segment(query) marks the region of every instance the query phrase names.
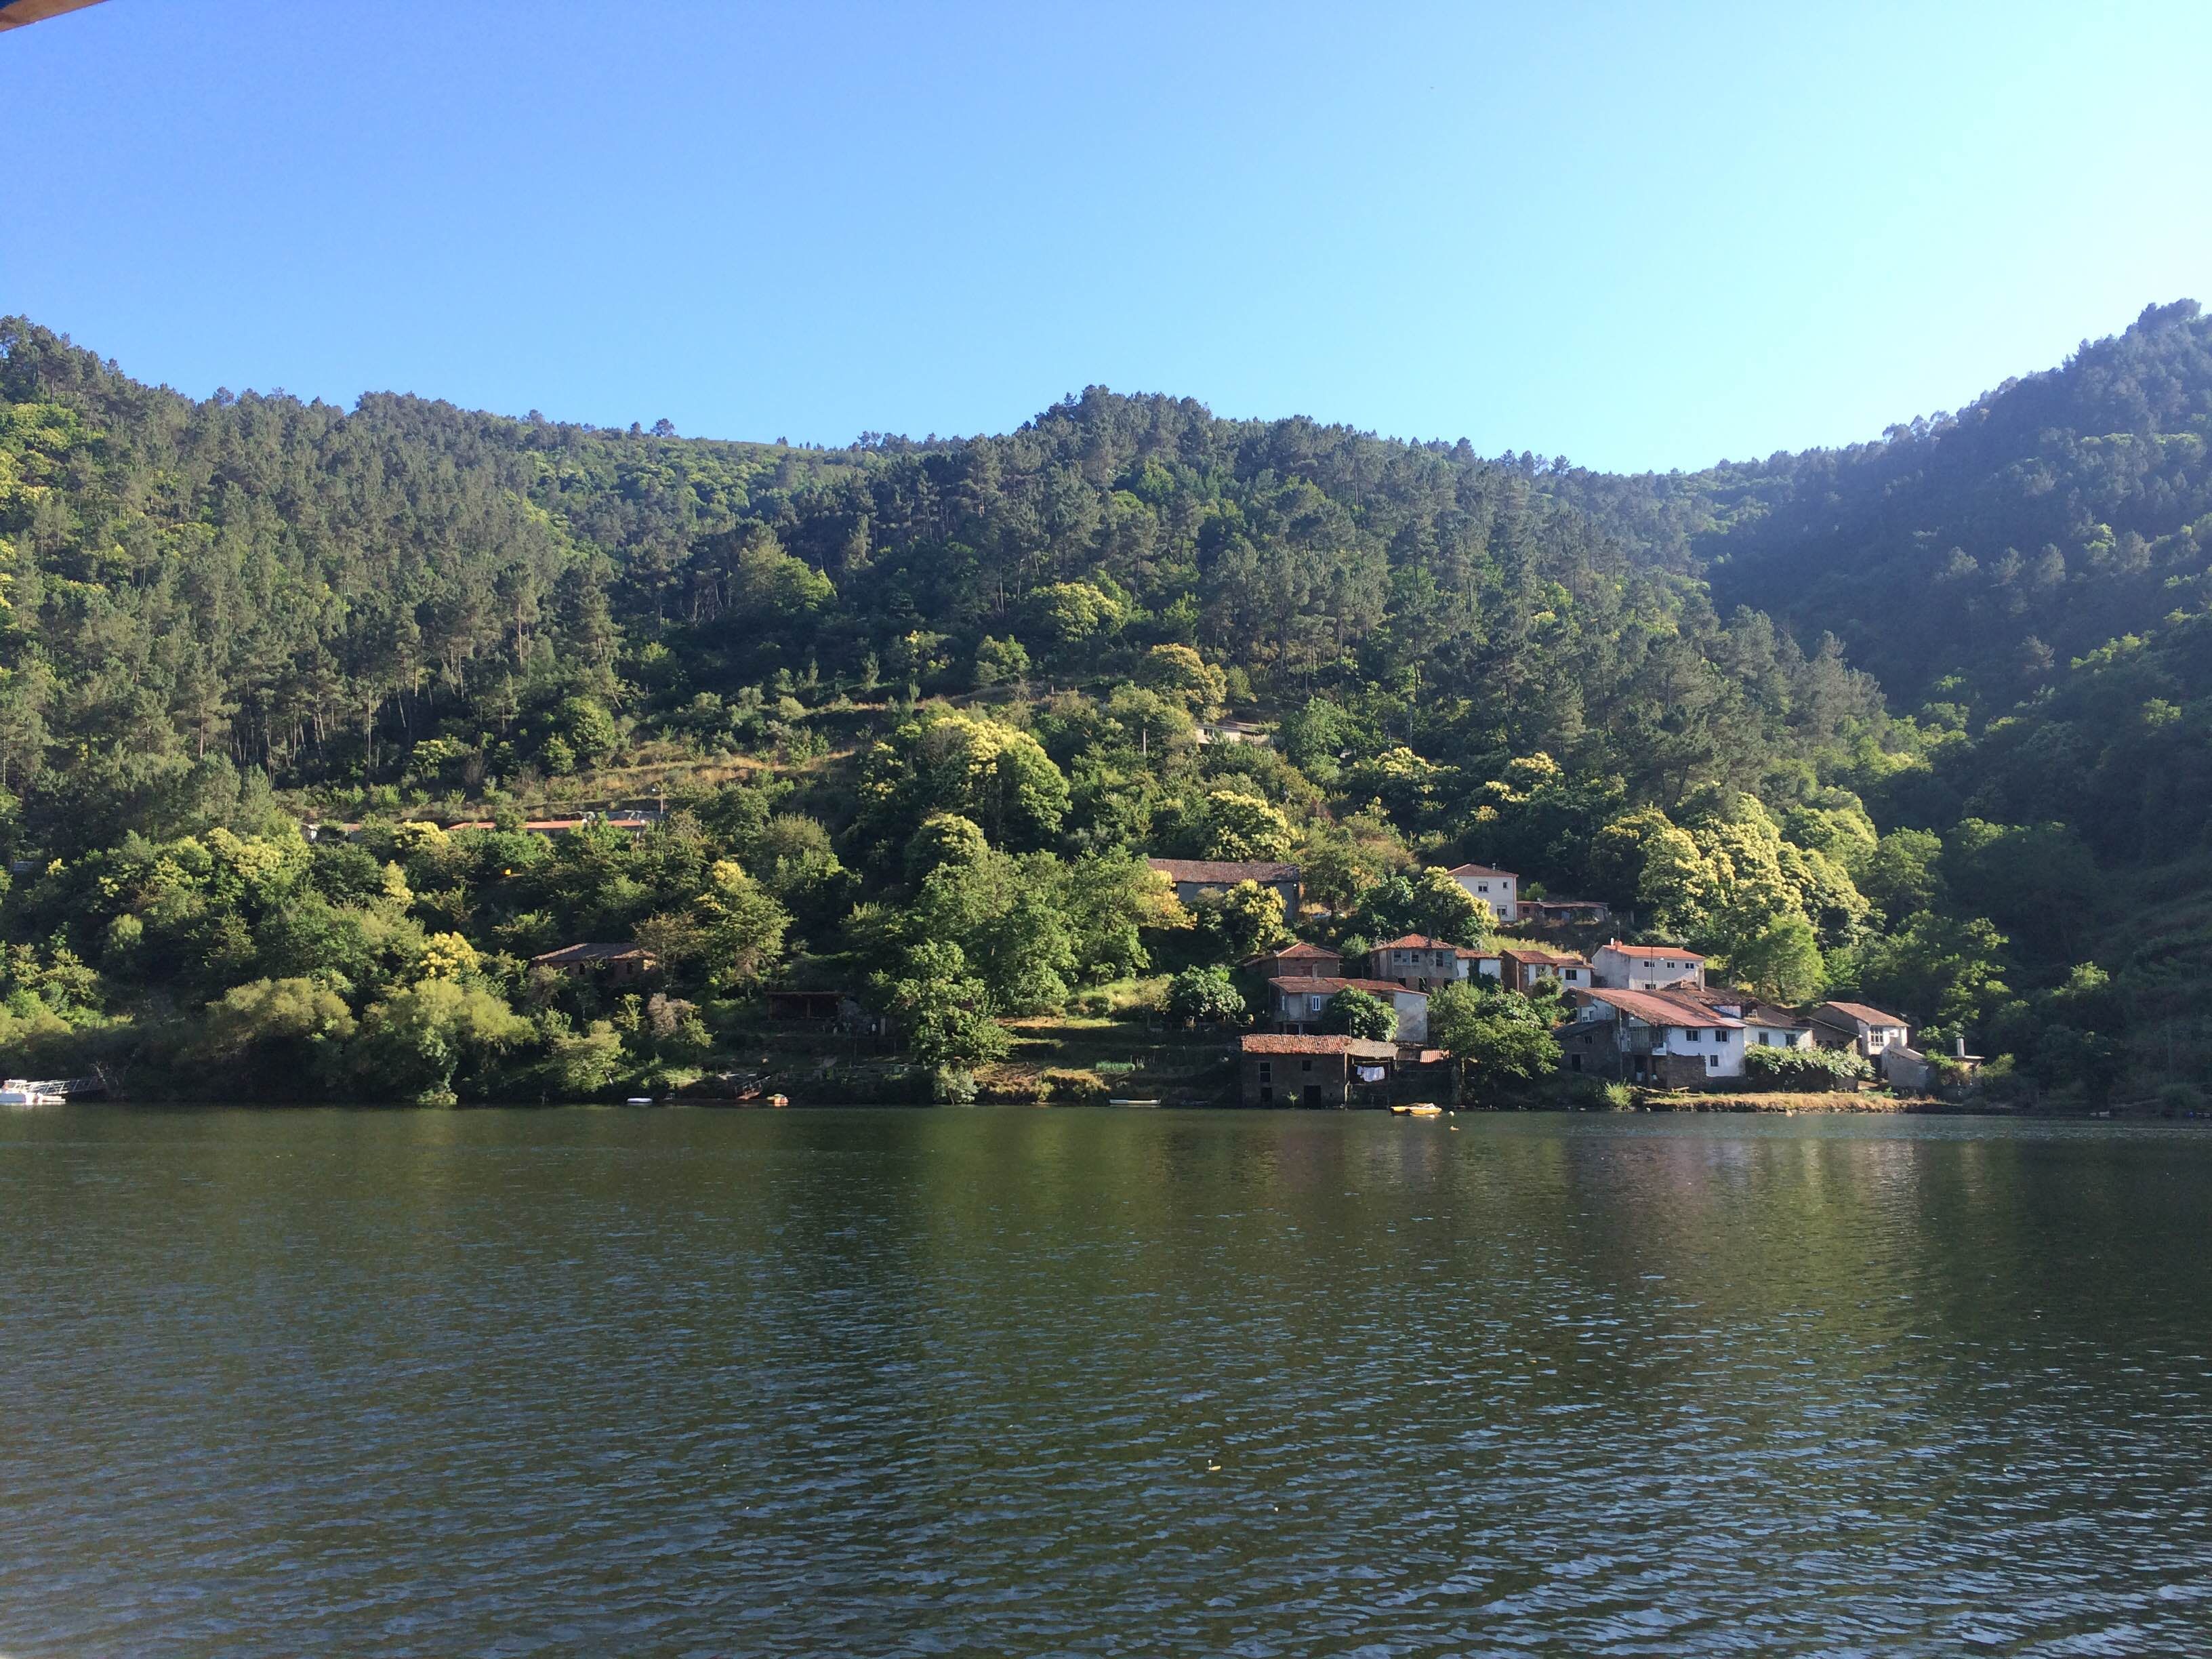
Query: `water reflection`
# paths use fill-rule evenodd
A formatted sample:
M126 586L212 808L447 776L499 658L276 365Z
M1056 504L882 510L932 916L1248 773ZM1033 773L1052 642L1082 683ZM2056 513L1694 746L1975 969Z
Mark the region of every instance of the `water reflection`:
M2212 1141L2188 1132L1838 1121L1483 1120L1043 1111L742 1114L538 1113L51 1114L0 1125L0 1650L11 1654L814 1653L2129 1653L2202 1648L2208 1575L2206 1290L2194 1270L2212 1185Z

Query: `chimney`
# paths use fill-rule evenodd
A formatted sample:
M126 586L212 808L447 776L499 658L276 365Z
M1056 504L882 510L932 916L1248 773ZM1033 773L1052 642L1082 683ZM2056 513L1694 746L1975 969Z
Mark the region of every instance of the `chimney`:
M1964 1060L1966 1056L1966 1039L1961 1036L1954 1038L1954 1058Z

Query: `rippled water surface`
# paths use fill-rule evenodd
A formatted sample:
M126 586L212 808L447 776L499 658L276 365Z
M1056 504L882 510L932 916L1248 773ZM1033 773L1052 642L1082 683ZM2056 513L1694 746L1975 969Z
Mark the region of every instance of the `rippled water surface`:
M2191 1129L1838 1120L1473 1118L1048 1111L173 1113L77 1109L0 1118L0 1654L37 1656L1933 1654L2139 1655L2212 1650L2212 1292L2204 1278L2212 1139Z

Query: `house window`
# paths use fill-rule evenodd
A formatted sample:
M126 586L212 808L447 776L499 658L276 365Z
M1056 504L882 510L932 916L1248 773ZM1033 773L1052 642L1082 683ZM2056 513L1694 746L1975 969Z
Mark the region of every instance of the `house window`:
M1261 1061L1257 1066L1257 1079L1263 1085L1272 1082L1272 1062Z
M1719 1063L1720 1058L1717 1054L1709 1054L1705 1057L1709 1069L1717 1067Z
M1310 1073L1313 1067L1313 1064L1310 1059L1304 1059L1300 1061L1300 1068L1302 1073Z

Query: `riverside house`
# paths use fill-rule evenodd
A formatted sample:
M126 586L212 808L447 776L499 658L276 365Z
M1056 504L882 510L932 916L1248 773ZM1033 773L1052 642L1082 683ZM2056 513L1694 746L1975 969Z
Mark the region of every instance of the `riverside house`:
M1816 1006L1808 1016L1814 1041L1820 1048L1852 1048L1863 1056L1878 1063L1886 1049L1907 1046L1908 1028L1905 1019L1862 1004L1831 1001Z
M1667 994L1690 999L1713 1012L1743 1021L1747 1048L1761 1047L1808 1049L1814 1046L1813 1029L1807 1020L1788 1010L1759 1000L1747 991L1729 988L1694 988L1677 986Z
M1269 979L1269 1018L1279 1031L1296 1035L1316 1034L1329 1000L1340 991L1358 989L1393 1006L1397 1014L1396 1041L1407 1043L1424 1042L1427 1035L1428 994L1386 980L1297 975Z
M1283 901L1285 922L1295 922L1302 895L1301 871L1296 864L1268 860L1206 860L1151 858L1146 861L1152 870L1167 878L1173 885L1177 899L1187 905L1249 881L1276 891Z
M1386 1103L1399 1058L1395 1043L1327 1035L1255 1034L1242 1037L1240 1047L1242 1097L1244 1105L1333 1107Z
M1565 1071L1671 1088L1698 1086L1713 1079L1742 1077L1746 1027L1744 1021L1708 1008L1694 997L1668 993L1598 988L1574 993L1577 1017L1555 1030Z

